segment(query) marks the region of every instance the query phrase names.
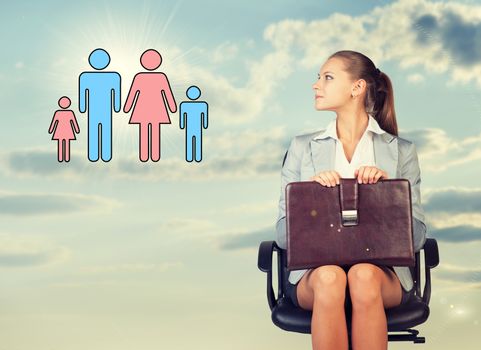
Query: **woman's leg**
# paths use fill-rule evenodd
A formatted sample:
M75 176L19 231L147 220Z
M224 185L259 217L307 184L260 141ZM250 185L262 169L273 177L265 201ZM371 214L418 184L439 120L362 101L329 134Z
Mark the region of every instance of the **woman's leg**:
M387 349L388 338L387 322L385 309L400 305L402 293L400 282L394 272L388 269L384 270L374 264L366 263L360 263L352 266L348 272L347 276L352 306L352 344L354 349L359 350L367 349L372 350L376 350Z
M58 140L58 152L57 156L58 158L58 162L62 162L63 160L63 154L62 139L58 139L57 142Z
M144 162L148 161L149 155L149 124L147 123L141 123L139 127L139 152L140 160Z
M160 128L161 124L156 123L152 123L154 124L151 124L151 157L152 161L156 162L159 161L160 157Z
M314 350L327 350L331 349L340 350L348 350L348 340L344 306L347 281L346 273L342 268L336 265L325 265L307 272L299 282L297 289L297 297L300 307L307 310L312 310L311 330L312 338L312 345Z
M70 139L65 139L65 151L64 158L66 162L69 162L70 160Z

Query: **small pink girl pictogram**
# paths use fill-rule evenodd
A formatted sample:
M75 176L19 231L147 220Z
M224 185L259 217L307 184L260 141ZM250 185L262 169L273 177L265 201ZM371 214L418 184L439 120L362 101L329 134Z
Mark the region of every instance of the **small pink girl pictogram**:
M64 161L69 162L70 158L70 140L76 140L75 133L80 133L80 129L73 111L67 109L72 104L68 97L64 96L59 99L58 104L62 109L55 112L51 123L48 132L53 133L52 140L58 140L58 161L60 162Z

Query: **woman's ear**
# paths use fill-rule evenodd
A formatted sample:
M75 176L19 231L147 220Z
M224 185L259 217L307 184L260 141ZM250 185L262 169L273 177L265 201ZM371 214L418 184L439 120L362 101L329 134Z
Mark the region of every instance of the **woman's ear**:
M353 88L351 92L353 94L351 95L355 95L359 96L366 88L366 81L363 79L359 79L353 84Z

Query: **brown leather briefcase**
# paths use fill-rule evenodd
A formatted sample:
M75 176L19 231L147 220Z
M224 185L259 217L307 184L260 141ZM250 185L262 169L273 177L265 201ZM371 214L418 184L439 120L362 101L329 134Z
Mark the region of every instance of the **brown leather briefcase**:
M359 184L355 178L340 178L340 185L333 187L326 187L314 181L291 182L286 187L286 213L288 270L311 268L329 264L344 265L366 262L378 265L415 266L410 182L406 179L383 179L374 184Z

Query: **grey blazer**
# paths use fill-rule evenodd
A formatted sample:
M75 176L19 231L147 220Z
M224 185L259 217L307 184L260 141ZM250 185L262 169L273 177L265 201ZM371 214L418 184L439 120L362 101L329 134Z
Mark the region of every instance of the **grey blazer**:
M295 136L291 141L286 159L281 172L281 191L279 203L279 213L276 225L277 243L281 248L286 249L287 243L285 203L285 188L288 183L295 181L309 181L310 177L322 171L333 170L335 165L335 139L328 136L320 139L313 138L325 130L321 130L313 133ZM424 245L426 238L426 229L424 212L421 206L420 186L421 180L417 152L414 143L400 137L385 132L381 134L373 133L373 142L375 162L377 167L387 172L389 179L404 178L409 180L411 188L414 251L418 252ZM413 286L413 279L409 267L405 266L393 266L394 270L400 281L403 288L407 291L411 290ZM289 275L289 283L296 284L307 270L292 270Z

